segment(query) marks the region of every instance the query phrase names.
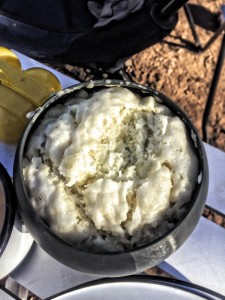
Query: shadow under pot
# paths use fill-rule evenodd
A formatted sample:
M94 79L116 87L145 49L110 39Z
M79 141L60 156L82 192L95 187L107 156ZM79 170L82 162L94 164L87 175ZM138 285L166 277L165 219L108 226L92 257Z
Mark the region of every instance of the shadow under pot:
M50 255L70 268L90 274L109 276L122 276L138 273L159 264L178 249L190 235L196 226L203 211L208 189L208 166L204 147L195 128L185 113L173 102L164 95L153 89L133 83L114 80L101 80L78 84L54 95L41 107L35 112L24 132L17 150L14 166L14 183L18 200L19 210L26 226L37 243Z

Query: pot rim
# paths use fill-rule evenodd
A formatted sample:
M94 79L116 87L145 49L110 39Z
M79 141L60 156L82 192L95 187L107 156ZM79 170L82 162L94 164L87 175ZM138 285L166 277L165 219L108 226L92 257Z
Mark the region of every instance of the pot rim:
M164 239L169 239L170 235L177 230L177 229L186 219L191 211L195 208L195 204L198 196L201 192L203 188L203 183L207 184L205 195L207 195L208 187L208 162L203 144L196 129L185 112L168 97L155 89L132 82L110 79L104 80L95 80L74 85L54 94L40 107L36 109L24 131L17 148L16 155L18 165L14 164L13 176L15 182L16 178L15 173L19 174L23 193L26 199L26 204L36 220L41 224L42 229L46 230L48 234L52 235L61 245L74 248L74 250L92 254L93 255L120 255L126 253L133 253L157 244ZM41 116L54 104L63 102L74 94L79 90L85 89L91 93L91 89L114 87L116 86L128 88L137 93L141 93L142 96L154 96L158 102L166 106L185 123L187 129L190 134L190 141L192 141L193 147L199 161L199 168L198 179L196 183L196 186L192 194L190 202L183 218L177 222L175 226L166 233L152 241L141 246L128 250L113 252L93 252L82 249L83 250L77 248L69 242L61 238L50 230L46 223L42 219L35 210L29 200L29 197L25 187L22 168L24 153L29 136Z
M184 291L194 296L199 296L203 299L213 300L217 299L224 299L223 295L216 292L205 287L195 284L191 282L187 282L179 279L159 276L139 275L134 275L130 276L127 276L115 278L102 278L83 283L53 295L47 298L46 300L57 300L59 296L62 300L61 296L67 296L74 292L80 292L96 287L102 287L107 286L113 284L119 285L121 283L147 284L163 288L164 287L171 288L171 289Z

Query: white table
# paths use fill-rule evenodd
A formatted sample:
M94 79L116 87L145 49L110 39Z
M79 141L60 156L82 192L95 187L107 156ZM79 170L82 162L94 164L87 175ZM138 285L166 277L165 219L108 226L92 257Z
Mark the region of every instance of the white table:
M179 250L159 266L172 275L179 279L189 281L215 291L225 296L225 229L201 216L200 222L190 237ZM47 254L38 246L35 243L28 255L23 262L11 275L15 280L41 298L44 298L84 282L90 281L97 278L97 277L84 274L73 270L63 265L52 258ZM205 143L205 147L209 163L209 174L210 178L209 193L207 199L207 204L217 210L225 214L225 153ZM1 161L7 168L9 173L12 174L12 165L15 148L11 147L7 152L1 151ZM51 70L60 80L64 89L76 83L76 81L56 71ZM24 69L36 66L43 66L35 61L17 53L20 58ZM4 145L0 145L3 149Z

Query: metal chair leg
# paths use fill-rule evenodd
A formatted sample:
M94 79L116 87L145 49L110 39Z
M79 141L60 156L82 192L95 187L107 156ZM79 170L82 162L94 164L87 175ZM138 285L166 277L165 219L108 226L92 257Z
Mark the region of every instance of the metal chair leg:
M220 49L217 62L212 81L209 93L208 98L206 102L205 108L202 121L202 125L203 141L208 142L209 138L208 137L207 127L210 114L213 104L214 98L216 91L216 90L220 76L220 75L222 68L225 55L225 35L223 32L223 38L222 40Z
M192 34L193 37L195 42L195 45L198 49L198 46L201 50L201 45L199 37L197 33L196 28L195 26L193 17L188 4L185 4L184 6L184 10L188 21L189 23L189 24Z
M194 20L188 4L185 4L184 7L185 13L189 23L190 27L195 43L195 47L196 52L202 53L208 49L221 34L223 34L223 38L221 44L220 50L218 56L217 62L210 88L207 101L206 102L202 120L202 129L203 141L209 142L209 140L207 128L211 110L213 105L214 99L222 68L225 54L225 33L224 35L225 27L225 5L222 5L221 10L220 21L220 25L210 40L203 46L201 45L195 26Z

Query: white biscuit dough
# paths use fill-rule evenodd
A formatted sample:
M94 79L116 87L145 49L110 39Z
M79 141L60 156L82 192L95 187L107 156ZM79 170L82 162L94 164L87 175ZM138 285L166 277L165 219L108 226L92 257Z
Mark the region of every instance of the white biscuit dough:
M190 144L191 139L187 138L187 132L184 122L176 116L165 105L158 103L152 96L142 97L125 88L113 87L102 89L94 93L79 92L76 96L63 104L59 104L49 110L33 134L24 157L24 174L25 182L33 207L55 233L78 247L91 249L95 251L120 251L136 247L152 240L163 234L173 226L173 220L181 218L185 208L185 204L189 201L198 178L198 160Z

